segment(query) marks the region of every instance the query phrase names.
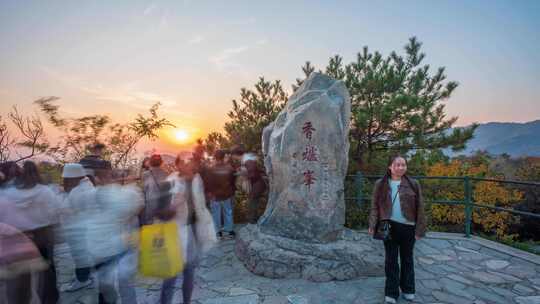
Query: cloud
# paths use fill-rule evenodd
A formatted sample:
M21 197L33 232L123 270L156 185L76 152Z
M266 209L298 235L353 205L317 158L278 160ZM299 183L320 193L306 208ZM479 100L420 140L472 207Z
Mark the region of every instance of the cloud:
M177 102L172 98L168 97L152 92L142 90L133 82L127 83L114 87L103 87L102 85L80 88L86 92L93 95L98 100L113 101L111 102L123 103L137 108L148 109L149 107L157 102L161 103L163 107L172 107L177 106Z
M165 13L161 15L159 23L159 29L163 29L168 26L168 21L169 19L167 13Z
M209 61L216 65L219 69L225 69L241 67L241 65L232 59L237 55L245 52L250 48L246 46L239 46L241 47L231 48L225 49L216 55L209 58Z
M248 18L242 19L238 19L231 22L232 25L236 25L240 26L251 25L256 23L256 19L254 17L250 17Z
M265 45L269 42L268 41L267 39L261 39L257 41L256 44L256 45L260 46Z
M203 42L205 38L204 37L200 35L197 35L188 40L188 44L191 45L199 44L199 43Z
M174 114L179 116L192 118L194 115L188 112L176 110L180 104L172 97L166 96L153 92L141 89L137 81L122 83L118 85L109 85L105 86L101 84L97 84L82 80L81 78L63 73L49 67L41 67L41 70L45 72L51 78L69 87L73 88L91 96L96 100L113 102L127 105L137 109L146 110L159 101L168 114Z
M108 88L101 86L82 88L88 93L94 95L95 100L98 100L124 104L137 109L143 110L147 110L155 103L160 102L161 104L162 113L165 113L169 115L175 115L184 118L194 118L197 116L192 113L184 111L178 110L179 105L177 101L173 98L152 92L142 90L133 83L127 83L116 87Z
M256 42L249 46L246 45L233 48L228 48L223 50L217 54L208 58L209 61L215 65L218 69L226 72L230 74L235 73L243 75L241 76L249 77L249 73L244 65L234 59L239 55L253 49L256 49L267 44L268 44L268 40L264 38L256 41Z
M163 30L169 26L169 21L170 17L168 12L162 7L158 6L159 5L155 2L151 2L144 10L143 12L143 16L146 17L156 23L155 28L155 29L159 30Z
M144 16L148 16L152 14L152 13L157 7L156 3L152 2L154 3L149 4L145 9L143 13Z

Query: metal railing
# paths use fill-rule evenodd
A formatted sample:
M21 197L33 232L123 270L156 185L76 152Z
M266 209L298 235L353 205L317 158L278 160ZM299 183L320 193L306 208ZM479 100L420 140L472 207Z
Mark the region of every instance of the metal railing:
M484 208L501 212L507 212L512 214L540 219L540 214L527 212L518 210L494 206L488 204L484 202L475 202L473 196L473 182L491 182L505 184L524 186L540 187L540 183L536 182L532 182L492 179L480 178L465 176L461 177L439 176L413 176L411 177L420 181L425 180L445 180L462 181L463 185L463 191L464 195L462 200L455 200L435 199L425 200L426 203L448 205L463 205L465 214L464 227L466 237L470 237L471 233L472 220L472 216L474 208ZM371 196L364 196L364 182L367 180L375 180L381 178L381 175L363 175L360 171L355 174L347 176L347 179L354 178L354 188L356 192L355 197L347 197L344 199L355 201L361 208L364 202L371 202Z

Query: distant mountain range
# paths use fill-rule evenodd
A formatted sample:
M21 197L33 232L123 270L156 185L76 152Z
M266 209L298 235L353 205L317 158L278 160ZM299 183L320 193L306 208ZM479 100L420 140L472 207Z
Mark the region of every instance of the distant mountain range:
M523 123L506 123L492 122L479 125L475 132L474 137L468 142L465 150L454 153L448 153L454 155L469 155L479 150L486 151L491 154L498 155L505 153L513 157L528 156L540 156L540 120Z

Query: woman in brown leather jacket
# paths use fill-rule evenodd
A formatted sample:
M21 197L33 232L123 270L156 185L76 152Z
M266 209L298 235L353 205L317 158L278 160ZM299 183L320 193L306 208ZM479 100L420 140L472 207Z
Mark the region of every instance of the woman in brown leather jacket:
M387 171L383 178L377 181L374 187L372 205L369 220L369 232L372 236L377 222L381 220L390 220L390 238L384 241L385 253L385 272L386 276L385 289L385 303L396 303L400 293L400 289L405 299L410 301L414 300L415 288L413 250L415 242L425 235L426 227L423 198L421 192L420 183L406 175L407 163L404 157L398 155L390 158ZM398 264L398 255L400 259L400 264Z

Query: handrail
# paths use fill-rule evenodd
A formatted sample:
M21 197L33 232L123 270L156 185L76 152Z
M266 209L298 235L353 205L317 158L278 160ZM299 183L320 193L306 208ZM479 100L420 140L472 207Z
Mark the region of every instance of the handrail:
M492 209L503 212L507 212L520 215L533 217L540 219L540 214L521 211L515 209L511 209L500 207L483 204L475 203L470 204L474 207ZM459 205L465 205L464 201L452 200L426 200L426 202L434 204ZM346 197L345 200L355 200L358 198L350 197ZM369 201L373 200L369 197L367 197L362 200Z
M476 181L493 182L513 184L524 185L536 186L540 186L540 182L517 181L513 180L494 179L486 178L470 177L469 176L470 180ZM412 178L417 179L432 179L453 180L464 180L465 176L455 177L457 176L411 176ZM362 175L363 178L372 179L382 178L384 175ZM357 175L350 174L346 177L354 177Z
M472 186L473 182L493 182L507 184L530 186L540 186L540 183L534 182L508 180L484 178L465 176L458 177L454 176L410 176L413 178L420 180L455 180L463 182L464 197L463 200L427 200L425 201L432 204L463 205L465 208L465 233L467 237L470 237L472 224L472 214L474 208L484 208L502 212L506 212L517 215L531 217L540 219L540 214L494 206L488 205L487 203L475 202L473 200ZM360 172L354 175L347 175L347 178L352 177L354 178L354 183L357 190L356 197L347 197L346 200L355 200L360 205L364 201L371 201L371 197L364 197L362 191L364 179L377 179L382 177L382 175L364 175Z

